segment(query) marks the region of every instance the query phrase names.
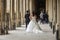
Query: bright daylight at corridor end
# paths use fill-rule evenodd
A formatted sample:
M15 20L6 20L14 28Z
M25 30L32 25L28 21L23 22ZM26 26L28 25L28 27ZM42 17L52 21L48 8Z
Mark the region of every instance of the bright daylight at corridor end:
M0 40L60 40L60 0L0 0Z

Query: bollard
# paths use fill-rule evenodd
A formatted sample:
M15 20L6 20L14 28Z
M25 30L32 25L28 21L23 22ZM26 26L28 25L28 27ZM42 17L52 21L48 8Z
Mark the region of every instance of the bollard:
M56 40L59 40L59 30L57 30L56 33Z
M53 25L53 35L55 32L55 25Z
M52 30L52 22L50 22L50 26Z

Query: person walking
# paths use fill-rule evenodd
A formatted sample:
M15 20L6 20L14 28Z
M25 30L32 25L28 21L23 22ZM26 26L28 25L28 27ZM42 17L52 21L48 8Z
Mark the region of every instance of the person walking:
M29 16L30 18L30 13L27 9L25 16L26 28L27 28L28 23L29 25L30 20Z
M43 11L41 11L40 16L40 20L42 24L44 20L43 14L44 15Z

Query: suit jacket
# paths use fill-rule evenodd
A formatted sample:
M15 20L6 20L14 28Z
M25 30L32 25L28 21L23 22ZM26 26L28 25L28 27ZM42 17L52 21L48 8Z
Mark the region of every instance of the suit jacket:
M30 14L25 14L25 21L28 22L30 21L30 17L29 19Z

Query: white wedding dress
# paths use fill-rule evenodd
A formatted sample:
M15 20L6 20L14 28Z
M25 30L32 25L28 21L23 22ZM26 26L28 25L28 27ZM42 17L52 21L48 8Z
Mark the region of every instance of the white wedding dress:
M39 25L36 21L35 17L32 17L32 19L28 25L26 31L27 32L33 32L38 33L42 33L41 29Z

